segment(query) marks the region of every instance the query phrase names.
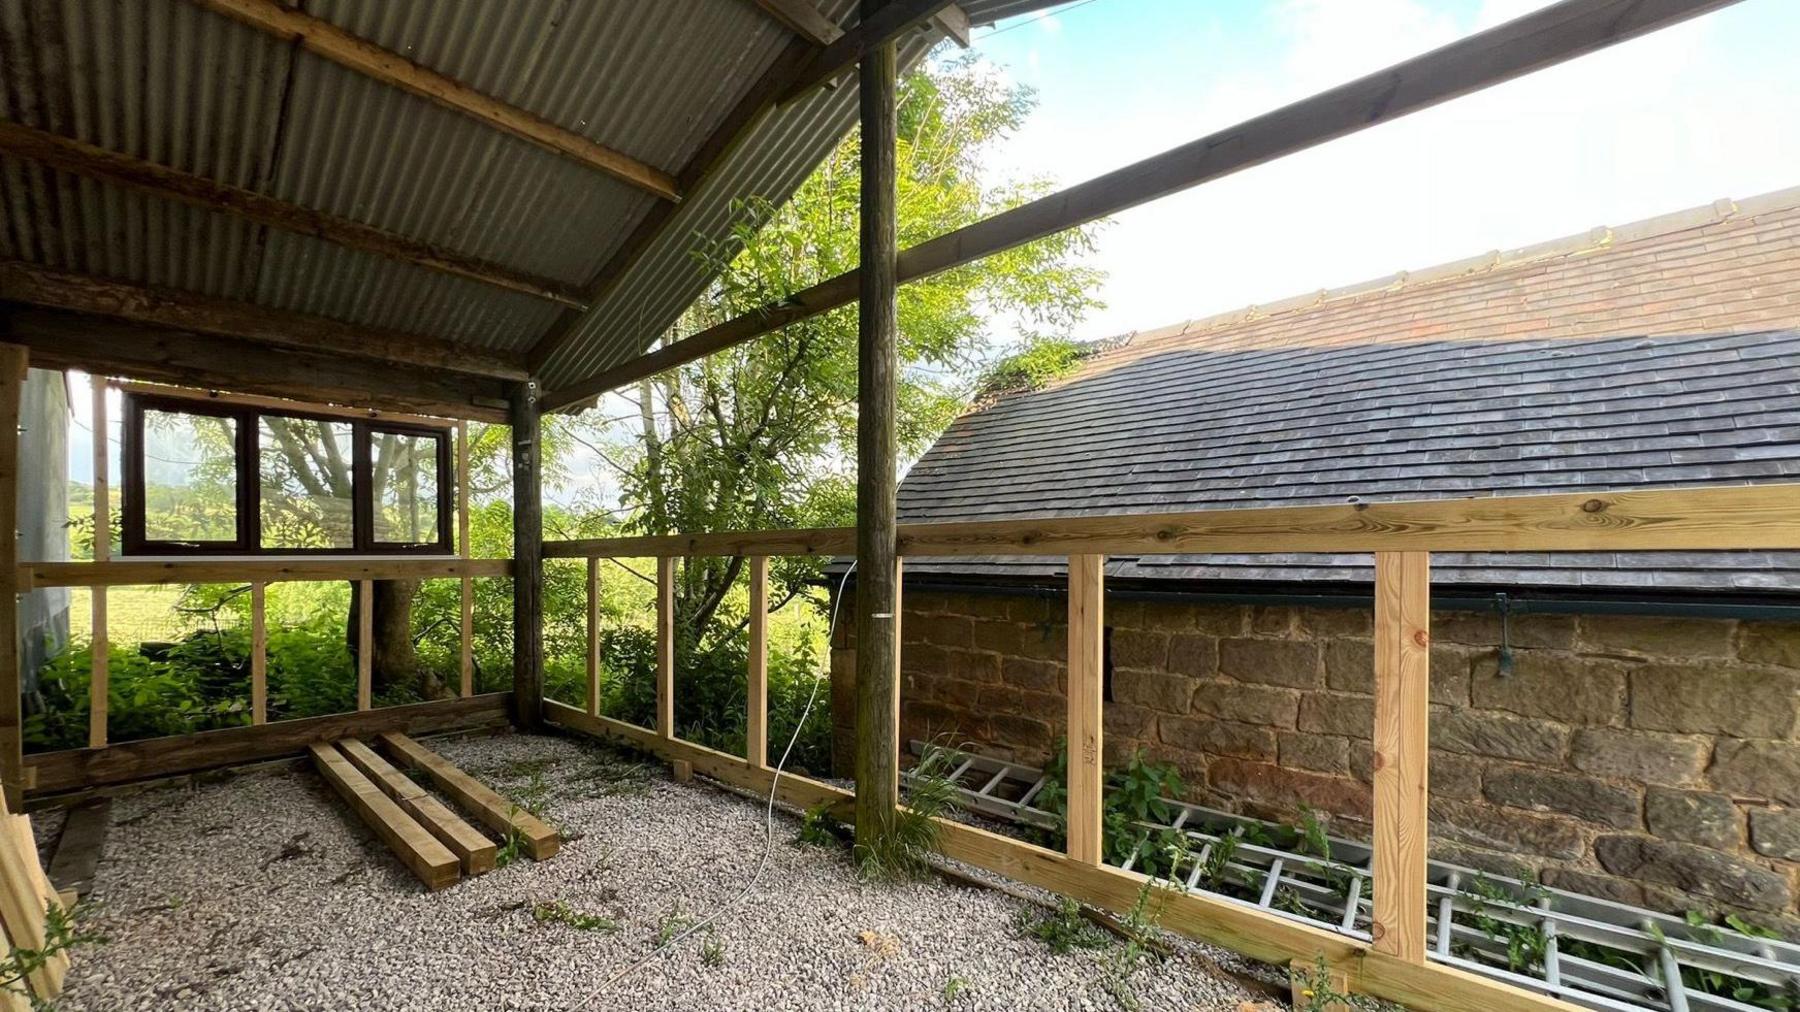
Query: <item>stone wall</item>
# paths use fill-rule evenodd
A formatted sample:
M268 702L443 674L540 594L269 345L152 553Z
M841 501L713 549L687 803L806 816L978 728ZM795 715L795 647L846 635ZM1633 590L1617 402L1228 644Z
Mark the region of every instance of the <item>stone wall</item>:
M1433 612L1431 737L1432 855L1503 874L1533 873L1548 885L1671 911L1741 911L1800 936L1800 624L1660 617L1514 614L1511 626L1514 670L1499 673L1500 620L1490 613ZM1367 839L1371 809L1372 615L1368 608L1265 607L1108 599L1110 690L1104 712L1108 762L1141 748L1153 759L1178 765L1195 803L1291 822L1302 803L1331 814L1333 833ZM949 733L983 751L1041 765L1065 725L1066 603L1058 597L908 591L902 625L902 735L911 739ZM833 646L833 687L840 765L847 769L853 733L854 623L843 622Z

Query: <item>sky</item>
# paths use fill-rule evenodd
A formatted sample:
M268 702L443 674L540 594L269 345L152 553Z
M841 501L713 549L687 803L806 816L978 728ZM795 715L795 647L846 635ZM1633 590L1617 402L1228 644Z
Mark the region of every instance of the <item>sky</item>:
M1109 274L1099 297L1108 304L1077 327L1077 338L1108 337L1580 232L1800 184L1800 66L1792 47L1800 35L1800 2L1747 0L1739 5L1120 214L1101 232L1094 264ZM974 48L1003 75L1036 91L1039 106L1024 128L989 159L992 170L1077 183L1549 4L1539 0L1089 0L976 31Z

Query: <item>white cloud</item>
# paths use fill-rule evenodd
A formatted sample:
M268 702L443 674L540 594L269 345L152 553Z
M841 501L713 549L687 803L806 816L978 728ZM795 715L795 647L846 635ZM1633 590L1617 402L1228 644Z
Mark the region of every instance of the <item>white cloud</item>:
M1099 263L1112 275L1101 296L1110 304L1082 328L1085 337L1135 330L1508 247L1799 183L1800 132L1780 128L1800 114L1793 70L1736 57L1714 14L1123 213L1101 237ZM1199 77L1205 68L1143 68L1121 54L1118 79L1106 82L1116 116L1071 118L1046 105L1003 158L1016 171L1053 172L1065 186L1128 163L1545 5L1542 0L1487 0L1469 26L1418 0L1294 0L1280 8L1281 50L1245 72ZM1156 97L1173 86L1182 89L1177 103Z

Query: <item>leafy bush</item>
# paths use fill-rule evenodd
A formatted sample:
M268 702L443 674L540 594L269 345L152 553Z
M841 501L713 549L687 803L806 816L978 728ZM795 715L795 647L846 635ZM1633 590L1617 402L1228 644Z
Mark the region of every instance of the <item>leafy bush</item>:
M1110 864L1122 866L1135 855L1134 868L1154 877L1169 875L1185 849L1186 837L1177 830L1150 831L1138 823L1146 822L1167 823L1175 814L1165 798L1179 797L1184 787L1175 766L1149 762L1141 749L1134 753L1123 767L1110 769L1106 779L1102 817L1103 859ZM1045 845L1062 850L1066 837L1067 775L1067 742L1060 742L1045 772L1045 785L1039 792L1033 805L1055 817L1055 825L1045 833Z

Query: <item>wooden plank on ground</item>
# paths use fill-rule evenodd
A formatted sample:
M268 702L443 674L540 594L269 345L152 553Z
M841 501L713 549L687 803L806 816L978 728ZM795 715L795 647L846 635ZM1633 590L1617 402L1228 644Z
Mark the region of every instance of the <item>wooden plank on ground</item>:
M309 750L320 773L421 882L432 891L454 884L459 877L460 863L455 855L350 763L348 759L329 743L313 743Z
M335 743L351 762L446 846L457 855L465 874L474 876L494 869L497 858L497 846L414 781L358 739L348 738Z
M413 768L426 772L436 786L493 831L503 834L517 832L533 860L544 860L556 854L560 847L560 838L557 831L477 780L447 760L402 734L385 732L378 737L386 751Z
M307 744L392 730L420 734L487 726L505 721L511 693L490 693L467 698L398 705L360 713L344 713L114 744L103 750L75 749L30 755L27 771L38 776L33 794L50 794L173 776L215 768L307 755Z
M48 877L58 891L72 890L78 897L85 897L92 891L94 875L104 851L111 820L111 799L94 798L72 807L68 812L48 870Z

